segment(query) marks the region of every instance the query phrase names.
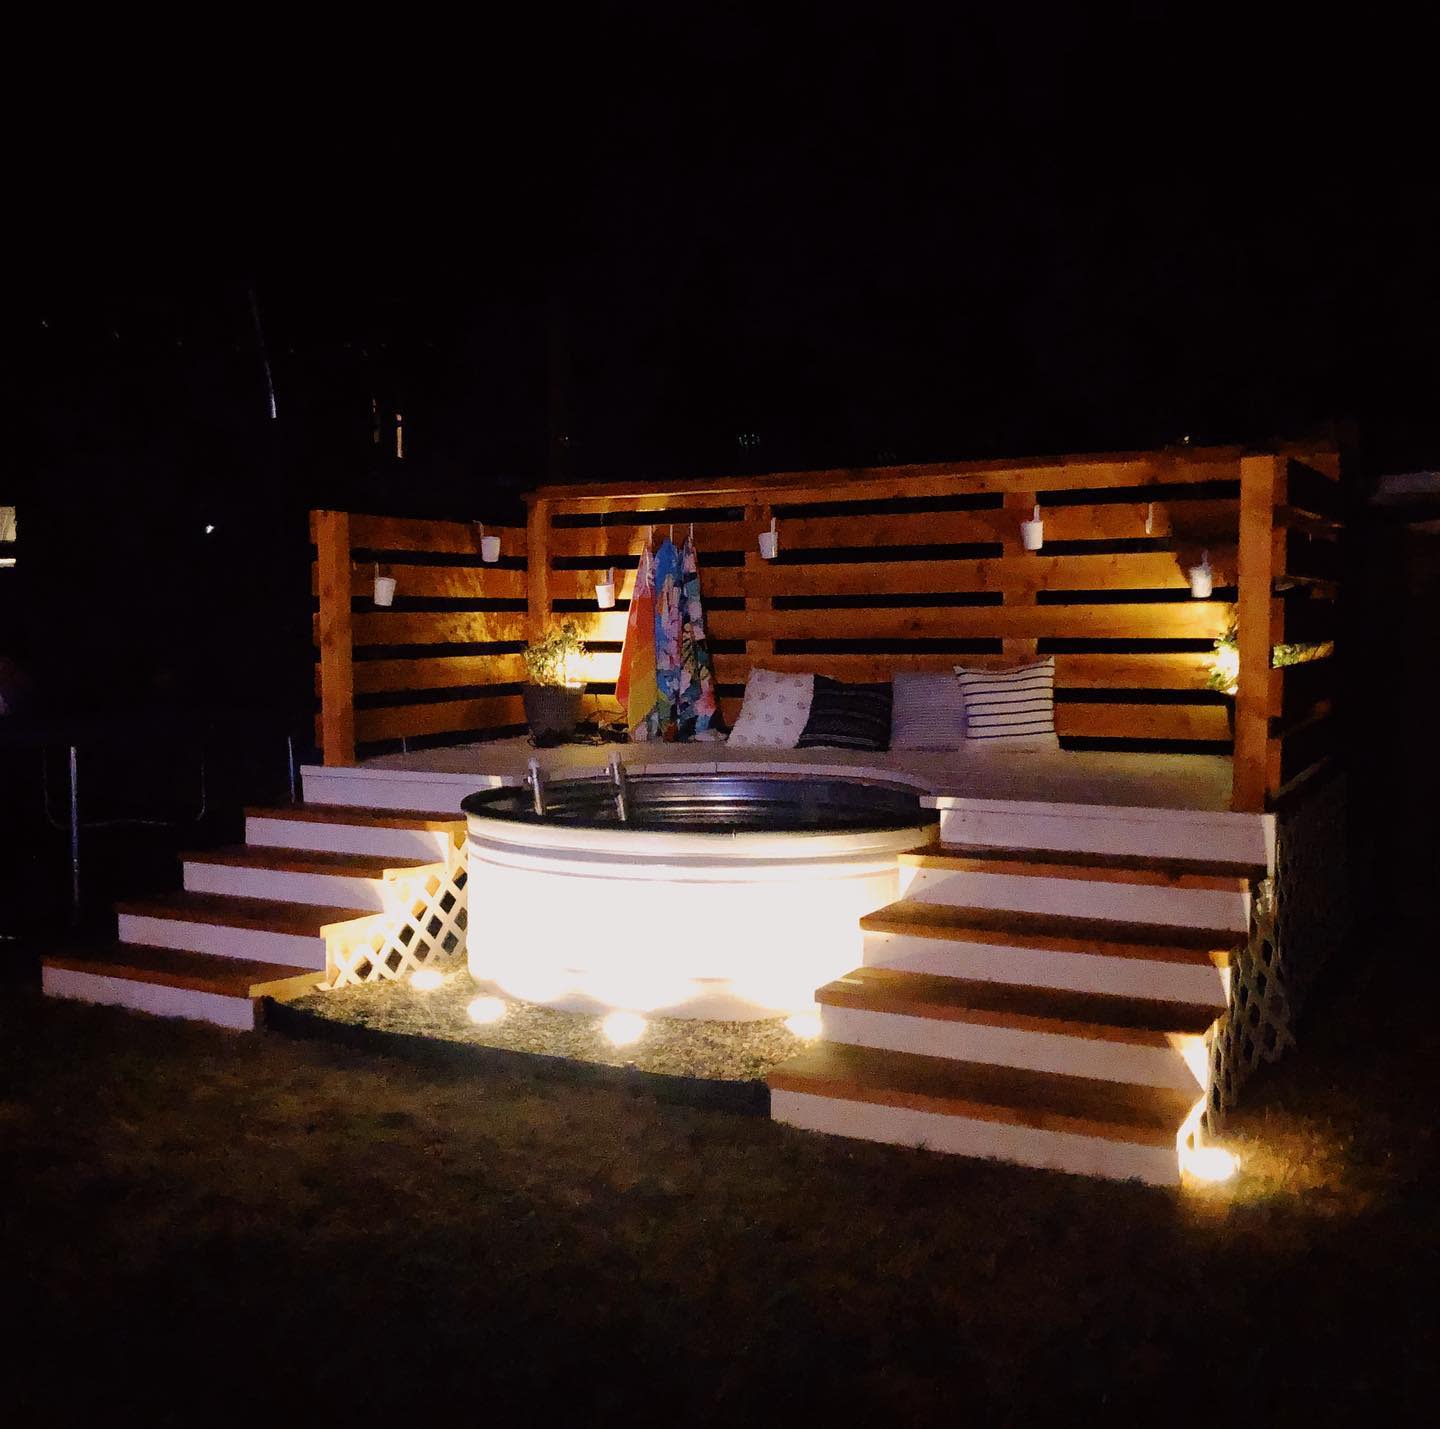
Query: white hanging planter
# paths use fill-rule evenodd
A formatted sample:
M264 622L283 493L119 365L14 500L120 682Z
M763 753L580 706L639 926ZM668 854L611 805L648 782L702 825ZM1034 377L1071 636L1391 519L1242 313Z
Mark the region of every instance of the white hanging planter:
M774 560L778 552L778 523L776 518L772 516L769 532L761 532L758 538L759 552L762 558L768 560Z
M1209 561L1208 551L1203 553L1201 564L1189 568L1190 591L1193 598L1206 599L1211 597L1214 585L1213 570Z
M1032 519L1021 522L1021 538L1023 548L1027 551L1037 551L1042 548L1044 537L1044 525L1040 515L1040 508L1037 502L1034 507Z
M615 608L616 602L616 587L613 568L607 568L604 579L596 583L594 588L597 607L603 610Z

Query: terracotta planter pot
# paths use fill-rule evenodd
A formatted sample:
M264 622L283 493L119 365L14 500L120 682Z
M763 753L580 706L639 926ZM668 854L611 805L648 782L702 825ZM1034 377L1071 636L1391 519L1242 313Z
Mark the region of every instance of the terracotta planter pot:
M532 737L539 739L567 739L573 734L580 716L584 686L552 686L527 684L522 687L522 697L527 723Z

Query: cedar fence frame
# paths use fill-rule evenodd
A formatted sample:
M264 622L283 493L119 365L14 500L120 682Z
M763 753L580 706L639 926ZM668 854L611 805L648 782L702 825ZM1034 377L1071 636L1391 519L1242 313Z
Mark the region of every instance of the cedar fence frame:
M569 618L599 647L586 674L602 692L614 679L634 568L649 526L695 526L722 709L732 718L749 668L809 669L848 679L883 679L893 670L1010 664L1047 651L1057 654L1057 727L1065 740L1103 748L1158 741L1162 747L1228 749L1229 725L1223 703L1205 689L1213 643L1235 612L1241 662L1234 714L1234 809L1264 811L1313 781L1334 760L1334 657L1273 669L1273 646L1334 639L1342 562L1343 495L1334 448L1291 445L1262 452L1215 448L793 473L711 480L544 486L529 495L526 530L501 530L505 567L475 565L479 533L470 525L314 512L318 727L326 764L354 763L356 743L508 730L520 723L518 642ZM1236 599L1191 599L1185 569L1209 550L1218 594L1234 588ZM395 610L364 607L375 559L400 578ZM616 610L597 611L591 586L607 565L621 576ZM1040 504L1047 550L1023 552L1019 525ZM762 561L755 540L775 514L780 522L780 560ZM407 597L439 597L455 609L417 610Z
M358 746L382 741L508 733L524 726L518 687L525 677L520 656L525 634L527 586L524 530L487 525L486 534L501 537L501 561L491 566L480 562L480 530L475 523L380 517L320 509L309 514L315 550L311 591L316 600L313 628L316 651L317 736L326 765L354 765ZM370 599L376 567L398 580L394 606L377 609Z

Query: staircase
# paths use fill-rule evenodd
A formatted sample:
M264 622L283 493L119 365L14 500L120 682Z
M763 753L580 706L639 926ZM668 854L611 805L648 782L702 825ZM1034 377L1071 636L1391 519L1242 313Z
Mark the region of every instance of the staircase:
M123 1006L154 1014L203 1020L239 1030L255 1027L260 997L294 995L325 983L377 946L441 875L453 870L464 838L464 818L324 805L247 809L245 845L183 855L182 891L118 904L118 941L107 949L58 952L43 959L43 988L48 995Z
M773 1118L800 1128L1106 1177L1172 1185L1180 1180L1182 1148L1194 1137L1208 1084L1208 1039L1227 1005L1229 963L1246 942L1251 884L1267 875L1264 864L1182 855L954 843L900 856L900 900L861 919L864 966L818 990L823 1040L776 1070L769 1077Z

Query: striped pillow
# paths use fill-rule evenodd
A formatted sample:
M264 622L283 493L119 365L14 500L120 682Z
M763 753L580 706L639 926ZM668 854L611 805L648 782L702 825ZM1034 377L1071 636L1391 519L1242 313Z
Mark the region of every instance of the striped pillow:
M798 748L829 747L869 751L883 751L888 747L891 730L892 692L890 682L867 684L843 682L816 674L809 716L798 742Z
M1010 747L1057 748L1059 744L1054 731L1054 657L1003 671L973 671L957 665L955 671L965 702L966 739Z

